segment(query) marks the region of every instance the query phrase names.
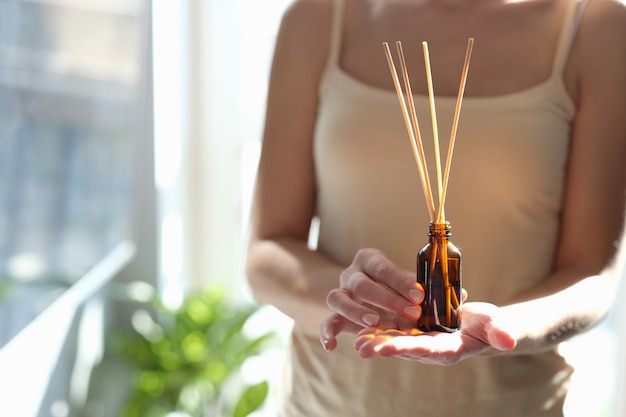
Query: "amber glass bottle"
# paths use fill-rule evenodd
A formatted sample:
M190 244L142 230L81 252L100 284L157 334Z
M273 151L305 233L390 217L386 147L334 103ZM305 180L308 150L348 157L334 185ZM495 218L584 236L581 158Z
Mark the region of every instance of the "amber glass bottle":
M429 228L429 242L417 254L417 281L424 287L425 297L421 305L423 314L417 323L419 329L427 332L431 331L452 332L460 328L461 318L459 312L461 297L462 280L461 267L461 253L450 240L450 223L430 223Z

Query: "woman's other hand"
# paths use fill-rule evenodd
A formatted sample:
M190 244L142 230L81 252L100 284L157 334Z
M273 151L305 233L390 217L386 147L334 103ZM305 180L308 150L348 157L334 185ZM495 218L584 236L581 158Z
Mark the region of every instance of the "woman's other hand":
M475 356L489 350L496 351L509 351L516 347L517 342L510 329L505 328L498 318L499 308L493 304L478 302L465 303L461 308L462 320L460 329L453 333L434 332L424 333L417 329L400 329L382 330L370 327L362 330L357 336L355 343L355 347L363 358L368 358L373 356L394 357L417 361L425 364L448 365L453 365L469 357Z

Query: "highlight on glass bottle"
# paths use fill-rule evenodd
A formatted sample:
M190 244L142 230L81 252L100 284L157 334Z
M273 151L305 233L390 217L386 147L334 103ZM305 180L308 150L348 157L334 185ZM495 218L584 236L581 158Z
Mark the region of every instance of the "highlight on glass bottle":
M437 197L438 207L435 207L428 170L407 69L401 44L398 40L396 44L405 91L403 91L388 43L384 41L383 46L406 126L420 178L430 218L429 229L429 241L417 254L417 280L424 288L425 298L421 305L423 314L416 324L419 329L427 332L432 331L451 332L461 328L461 253L450 241L450 223L446 221L444 206L461 105L466 82L474 39L469 37L452 126L445 169L442 175L436 112L428 46L426 42L422 42L431 114L436 170Z
M429 225L429 242L419 250L417 257L417 280L423 287L425 294L424 300L421 305L422 309L422 316L417 322L417 327L424 332L436 331L445 332L452 332L458 329L461 323L460 313L462 280L461 254L458 248L450 241L451 231L451 224L447 222L443 224L435 223Z

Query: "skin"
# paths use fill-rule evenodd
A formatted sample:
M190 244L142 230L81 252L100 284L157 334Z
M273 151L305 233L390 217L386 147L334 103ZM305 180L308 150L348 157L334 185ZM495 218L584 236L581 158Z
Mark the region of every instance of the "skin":
M613 302L616 274L603 273L615 255L624 219L626 179L626 41L626 8L615 0L590 0L564 74L567 89L579 110L573 124L560 234L553 272L532 289L501 306L469 300L462 305L463 323L460 331L450 334L417 334L412 325L421 312L419 304L424 295L414 272L402 270L377 249L365 248L357 252L351 265L340 265L320 251L309 249L307 239L316 197L312 144L318 101L318 86L328 54L331 8L330 0L295 0L284 17L277 40L271 76L263 143L253 207L251 235L246 268L251 287L258 302L272 304L289 316L303 332L318 334L326 350L334 350L339 332L356 334L355 346L362 356L394 356L430 364L450 365L475 355L530 353L554 348L561 340L593 327L607 312ZM394 91L387 64L381 55L382 40L400 40L405 44L419 44L427 38L430 50L446 51L431 57L432 72L437 75L437 95L456 96L468 36L481 41L472 54L471 80L466 87L465 98L515 93L548 79L565 5L564 0L525 0L517 2L490 0L348 0L340 64L345 71L367 84ZM409 54L406 59L415 80L424 80L423 64L415 54ZM412 82L415 93L427 94L424 83Z

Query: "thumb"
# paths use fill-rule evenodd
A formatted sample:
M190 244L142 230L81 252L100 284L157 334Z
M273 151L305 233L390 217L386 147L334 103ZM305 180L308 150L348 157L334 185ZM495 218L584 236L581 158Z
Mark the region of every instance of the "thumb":
M488 341L490 345L497 349L501 351L509 351L514 349L517 344L517 340L514 336L511 331L505 328L495 319L486 326L486 328Z

